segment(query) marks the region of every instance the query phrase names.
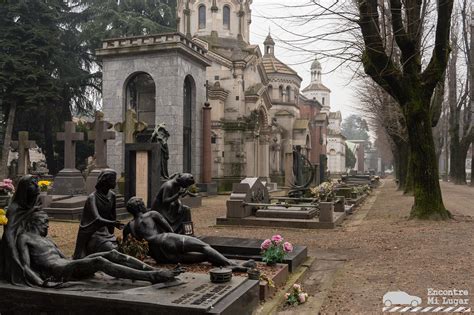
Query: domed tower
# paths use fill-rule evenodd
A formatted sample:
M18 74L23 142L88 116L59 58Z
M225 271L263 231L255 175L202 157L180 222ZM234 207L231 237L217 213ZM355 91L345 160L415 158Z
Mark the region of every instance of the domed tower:
M274 53L275 43L270 33L269 33L264 42L264 44L263 42L265 48L264 55L272 55L273 57Z
M311 84L302 90L303 95L310 99L315 99L323 105L322 112L329 113L330 109L330 93L331 93L330 89L325 86L322 82L322 69L321 64L317 58L315 58L311 66Z

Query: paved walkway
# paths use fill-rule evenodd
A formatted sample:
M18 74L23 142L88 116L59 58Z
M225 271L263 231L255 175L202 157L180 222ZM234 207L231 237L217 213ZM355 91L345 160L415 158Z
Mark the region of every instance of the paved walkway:
M440 181L443 197L446 208L455 214L459 214L463 215L474 216L474 187L469 186L465 185L455 185L451 183Z

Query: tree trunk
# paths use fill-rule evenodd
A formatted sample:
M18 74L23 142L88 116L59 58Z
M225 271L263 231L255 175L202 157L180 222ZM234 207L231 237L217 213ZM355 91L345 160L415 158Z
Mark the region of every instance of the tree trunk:
M16 109L17 105L15 100L9 106L7 122L5 130L4 143L3 141L2 154L0 164L0 178L6 178L8 175L8 158L10 150L10 147L15 118L16 113Z
M439 176L434 143L431 125L431 117L429 109L429 99L425 100L413 97L422 94L414 89L410 103L406 104L405 118L406 118L409 136L410 152L410 156L412 167L413 188L415 201L411 211L411 217L423 219L446 219L450 217L450 213L444 207L439 181Z
M413 195L414 191L414 184L413 175L414 177L413 170L413 163L411 154L409 154L407 160L406 172L406 176L405 185L403 190L405 195ZM409 148L407 151L409 152Z
M474 187L474 140L471 144L471 181L470 186Z

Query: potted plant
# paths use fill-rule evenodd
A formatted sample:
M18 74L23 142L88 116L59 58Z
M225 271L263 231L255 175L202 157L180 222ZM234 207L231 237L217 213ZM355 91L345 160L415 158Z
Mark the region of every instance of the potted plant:
M48 192L52 184L52 182L47 180L40 180L38 183L40 190L41 208L46 208L50 206L52 201L52 196L48 195Z
M286 254L293 251L293 245L288 242L284 242L282 235L276 234L278 235L273 235L271 239L267 239L263 241L261 245L262 255L262 261L266 263L266 264L270 266L275 265L282 262Z
M202 206L202 198L199 194L200 190L198 186L194 184L195 185L190 186L188 189L186 196L182 198L182 203L187 206L191 208L197 208Z

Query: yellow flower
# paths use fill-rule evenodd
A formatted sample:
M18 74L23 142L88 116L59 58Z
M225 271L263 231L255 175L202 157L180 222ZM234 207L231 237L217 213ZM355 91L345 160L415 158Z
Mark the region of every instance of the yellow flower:
M44 186L49 187L47 186L51 185L51 182L46 180L42 180L38 182L39 187L40 186Z
M8 220L6 216L4 215L0 215L0 225L6 225L8 222Z
M6 211L2 208L0 208L0 216L1 216L4 215L2 216L6 215Z

